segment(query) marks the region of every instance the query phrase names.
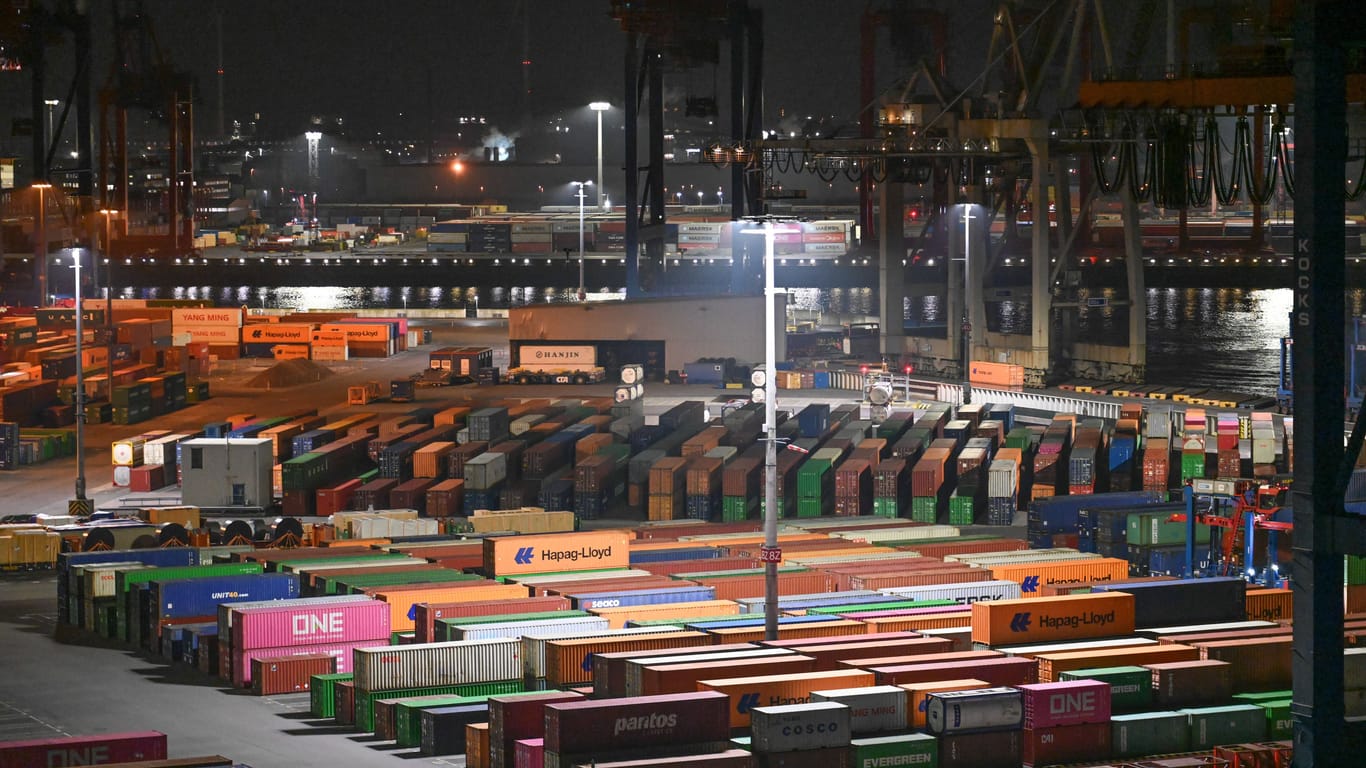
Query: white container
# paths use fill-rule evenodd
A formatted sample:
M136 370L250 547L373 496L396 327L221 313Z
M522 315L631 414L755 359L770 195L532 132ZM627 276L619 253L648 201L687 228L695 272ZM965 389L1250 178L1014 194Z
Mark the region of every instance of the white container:
M867 687L812 691L811 702L832 702L845 705L849 710L850 733L863 734L904 730L908 725L907 702L907 691L901 687L889 685Z
M988 471L988 496L1007 498L1016 495L1018 491L1018 465L1016 461L1005 459L996 459L991 462Z
M515 639L488 640L392 646L355 650L353 660L354 683L357 691L381 691L515 680L521 672L520 656L521 644Z
M131 467L124 465L117 465L113 467L113 485L117 487L129 487L131 479Z
M1072 560L1093 559L1100 556L1096 553L1084 553L1066 548L1043 550L1021 550L1017 552L993 553L979 553L949 556L944 557L946 562L956 562L966 565L975 565L983 567L1019 563L1046 562L1060 560Z
M644 381L644 373L643 366L639 364L629 364L621 368L620 378L622 383L628 385L640 383Z
M546 416L543 414L529 414L513 420L509 424L509 433L514 436L521 435L529 431L537 424L545 420Z
M569 631L585 631L589 632L610 629L608 620L594 616L571 617L548 621L529 621L495 622L482 624L460 625L452 627L453 637L459 640L482 640L500 638L521 638L524 634Z
M751 713L751 744L754 751L762 753L776 753L806 750L847 747L851 739L849 707L833 702L814 703L752 708Z
M861 530L842 532L837 532L833 535L850 540L871 542L883 541L898 541L905 540L958 537L961 533L957 527L946 525L922 525L924 526L887 529Z
M545 645L547 641L552 640L594 638L666 633L673 630L668 627L653 626L627 629L586 631L581 629L557 632L549 631L541 631L534 634L525 634L520 638L521 654L521 673L524 680L537 680L545 678Z
M491 489L507 477L507 453L489 451L470 458L465 461L463 473L465 487L474 490Z
M927 731L938 736L1000 730L1015 730L1023 727L1023 708L1022 693L1017 689L1005 687L932 693L927 698L926 716Z
M883 593L907 600L953 600L959 604L1008 599L1019 599L1021 595L1020 584L1006 580L988 580L986 581L912 587L896 587L878 590Z
M643 385L638 383L633 384L617 386L614 391L614 401L618 403L639 399L643 396Z

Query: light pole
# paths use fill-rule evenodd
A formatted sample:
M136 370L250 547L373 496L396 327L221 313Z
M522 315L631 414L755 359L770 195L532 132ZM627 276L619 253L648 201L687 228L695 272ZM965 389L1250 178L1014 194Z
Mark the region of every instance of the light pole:
M73 267L75 271L75 285L74 289L75 311L76 358L77 362L75 399L76 421L76 443L77 473L75 481L75 497L69 505L70 511L90 513L86 493L84 441L85 403L83 349L83 319L82 296L81 260L79 249L73 249Z
M113 265L111 227L111 219L120 212L114 209L99 209L104 218L105 237L103 243L103 250L106 266L105 334L107 349L107 377L106 386L112 396L113 379L115 332L112 318L113 284ZM97 267L94 275L99 276Z
M597 101L589 104L589 108L596 113L597 131L596 151L597 169L596 179L597 187L597 194L596 205L600 211L603 207L604 190L603 179L603 112L611 108L610 103Z
M578 247L579 255L579 283L577 295L579 301L584 301L586 297L585 284L585 222L584 215L585 209L586 187L594 184L591 180L570 182L578 187L578 203L579 225L578 229L579 239Z
M46 131L47 149L45 154L50 156L54 138L55 122L53 113L56 106L60 105L60 101L56 99L45 99L44 103L47 107L47 122Z
M971 260L971 222L973 218L971 204L964 204L963 209L964 264L964 294L962 314L962 330L963 404L969 404L971 400L971 384L970 379L972 346L971 302L972 288L970 264Z
M765 239L764 263L765 271L765 366L764 389L765 419L765 476L764 543L760 554L765 566L765 639L775 640L778 636L778 598L777 569L782 556L777 539L777 520L779 515L777 489L776 375L776 295L774 272L775 229L773 219L764 219L762 230L742 230L747 234L762 234Z
M35 230L35 257L37 261L37 275L39 294L37 306L42 307L47 306L47 286L48 282L46 216L45 201L45 193L52 185L46 181L37 181L31 186L38 191L38 209Z

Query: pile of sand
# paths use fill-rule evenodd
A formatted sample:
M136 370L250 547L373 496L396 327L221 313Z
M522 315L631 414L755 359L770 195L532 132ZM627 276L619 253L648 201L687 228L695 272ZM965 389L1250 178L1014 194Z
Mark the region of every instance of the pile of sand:
M277 363L249 380L247 386L260 389L269 389L286 388L298 385L317 382L334 375L332 370L306 359L292 359Z

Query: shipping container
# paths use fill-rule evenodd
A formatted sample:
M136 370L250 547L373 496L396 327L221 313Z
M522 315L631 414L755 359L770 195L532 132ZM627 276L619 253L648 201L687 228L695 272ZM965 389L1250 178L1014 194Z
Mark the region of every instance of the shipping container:
M664 746L725 741L730 737L730 697L714 691L697 691L692 693L548 704L545 708L545 751L563 755L588 755L590 760L596 755L607 755L633 749L659 748Z
M255 682L252 676L255 659L303 656L327 656L334 661L333 671L342 673L351 672L354 654L357 649L383 648L389 644L389 637L330 644L288 646L276 648L260 648L244 650L232 649L225 644L220 643L220 673L227 669L229 681L238 688L250 687Z
M1109 722L1111 714L1111 693L1109 684L1095 680L1075 680L1019 686L1023 696L1024 728L1045 729Z
M992 646L1024 643L1080 639L1131 634L1134 630L1134 602L1131 595L1124 593L1095 593L1030 599L977 602L972 605L973 642Z
M971 678L949 679L902 684L895 686L907 692L907 727L922 729L927 727L926 720L930 696L936 693L954 691L984 689L992 687L992 683Z
M752 748L755 753L778 753L848 746L852 736L850 721L850 708L840 703L827 701L788 705L753 707L750 712Z
M596 531L587 532L488 538L484 540L484 572L492 577L555 572L566 570L587 570L629 567L629 534L623 531Z
M1155 712L1118 715L1111 716L1111 757L1117 759L1184 752L1190 749L1189 716L1182 712Z
M1174 644L1164 645L1101 649L1086 651L1041 654L1037 656L1039 682L1052 682L1060 680L1061 673L1079 669L1197 660L1202 652L1194 647Z
M489 760L491 768L512 768L514 743L522 739L538 738L545 730L545 709L547 705L582 700L582 696L576 693L555 691L508 697L492 697L489 701Z
M1018 563L989 566L993 578L1013 581L1021 586L1022 599L1032 599L1040 596L1039 590L1040 586L1082 582L1121 581L1128 576L1129 566L1127 561L1114 558L1098 558L1087 560L1056 561L1035 563Z
M1282 690L1291 688L1291 671L1293 656L1293 638L1288 636L1262 637L1203 642L1197 644L1198 658L1223 661L1230 664L1229 672L1233 689L1237 693ZM1164 645L1163 647L1189 647Z
M39 739L0 742L0 764L8 768L49 768L59 766L163 760L167 759L167 736L159 731L113 733L85 736L67 736Z
M1153 705L1163 709L1178 709L1186 707L1212 706L1227 703L1233 695L1231 665L1226 662L1214 660L1150 664L1146 665L1152 674Z
M441 643L356 650L354 661L354 684L358 691L378 691L513 680L521 676L520 654L521 642L515 639L494 640Z
M1021 730L1005 730L943 737L939 738L939 757L938 768L1019 768L1023 762L1023 739Z
M1139 666L1120 666L1118 667L1080 669L1061 673L1060 682L1088 680L1103 682L1109 686L1110 694L1110 706L1112 714L1132 712L1147 709L1151 706L1152 698L1151 684L1152 680L1151 672L1147 668Z
M1036 766L1055 765L1107 759L1111 755L1112 725L1107 721L1080 725L1040 728L1025 728L1023 732L1023 758L1025 764Z
M810 703L812 690L870 686L876 682L873 674L857 670L836 671L698 680L698 689L725 692L730 698L730 728L746 728L750 722L750 712L754 707L775 706L799 703Z
M921 766L933 768L938 764L938 740L928 734L917 733L852 739L850 746L852 768L890 768L894 766Z
M596 654L607 653L714 646L712 638L701 632L662 632L654 635L640 635L628 637L605 637L552 640L545 643L545 677L547 685L562 688L577 684L593 682L593 659Z
M1246 581L1241 578L1224 577L1219 578L1185 579L1094 586L1096 591L1120 591L1135 595L1135 626L1139 628L1228 621L1241 621L1246 619Z
M926 726L928 731L937 736L941 736L1017 729L1023 726L1023 705L1021 691L1015 688L996 687L992 688L934 692L927 695Z
M259 696L301 692L309 690L311 678L315 675L336 673L336 659L329 654L309 654L300 656L279 656L253 659L251 663L252 692Z
M910 719L907 710L907 690L896 686L870 686L859 688L833 689L812 692L812 702L832 702L844 705L849 710L849 732L856 735L905 730Z
M332 643L341 643L390 637L390 612L388 604L372 600L359 602L300 606L284 605L276 607L237 610L231 625L231 643L235 650Z
M464 618L482 616L506 615L515 613L556 611L570 609L569 600L560 596L530 597L489 601L416 603L413 607L416 638L419 643L430 643L436 640L434 632L436 622L442 619Z
M919 663L889 666L867 667L868 671L874 674L878 684L901 685L941 680L972 678L983 680L996 686L1013 686L1033 683L1038 681L1037 667L1033 660L1016 657L996 657L964 659L957 661L936 661L934 657L927 657Z

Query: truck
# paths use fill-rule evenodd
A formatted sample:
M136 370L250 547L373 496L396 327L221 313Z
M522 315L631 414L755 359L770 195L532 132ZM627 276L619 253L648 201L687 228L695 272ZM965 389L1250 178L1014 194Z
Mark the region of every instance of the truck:
M458 383L471 383L477 380L481 369L492 367L493 352L491 347L445 347L430 351L428 368L420 375L419 386L442 386Z
M515 346L516 365L509 369L507 377L510 382L517 384L579 384L600 383L606 380L606 370L597 364L597 348L591 345L567 345L521 344Z

